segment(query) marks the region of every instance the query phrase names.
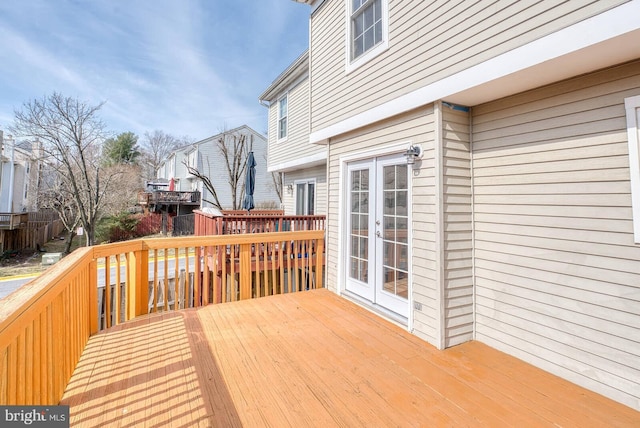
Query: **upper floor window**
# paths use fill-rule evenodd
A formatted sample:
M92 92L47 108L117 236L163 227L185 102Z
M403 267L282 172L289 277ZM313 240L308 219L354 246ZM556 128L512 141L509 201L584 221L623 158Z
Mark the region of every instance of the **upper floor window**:
M286 95L278 101L278 139L283 139L287 137L287 128L288 106L288 95Z
M352 38L353 42L352 59L355 59L382 41L382 0L352 0Z
M348 70L352 67L356 67L361 64L376 56L386 48L388 44L387 11L387 4L388 0L347 0L349 3L349 53Z

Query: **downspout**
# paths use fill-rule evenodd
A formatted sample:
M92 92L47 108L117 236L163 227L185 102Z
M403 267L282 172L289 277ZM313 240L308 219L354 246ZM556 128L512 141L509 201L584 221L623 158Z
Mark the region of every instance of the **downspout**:
M477 293L476 280L476 256L475 233L475 197L474 174L473 159L474 161L473 138L473 110L470 106L469 111L469 143L470 167L471 205L471 263L472 297L472 339L476 341L476 297Z
M443 164L443 141L442 128L443 124L442 113L442 101L439 100L434 103L434 160L435 166L434 170L435 192L435 216L436 272L435 271L436 281L437 309L438 311L437 318L438 325L436 329L436 342L438 349L444 349L446 336L445 331L446 326L445 313L445 279L444 264L445 260L444 243L444 218L443 175L444 171Z

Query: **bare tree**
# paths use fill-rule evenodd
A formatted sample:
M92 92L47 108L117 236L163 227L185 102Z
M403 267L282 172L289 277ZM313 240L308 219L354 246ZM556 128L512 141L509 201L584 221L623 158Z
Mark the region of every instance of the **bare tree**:
M35 99L24 104L23 109L15 111L15 122L12 130L19 135L36 138L43 143L44 154L60 180L61 186L69 196L74 208L78 210L81 224L84 228L87 245L93 245L95 240L95 229L105 202L105 196L110 190L114 177L113 172L101 170L101 146L105 138L105 126L97 115L103 103L93 106L58 93L54 93L41 99Z
M272 172L271 175L273 183L272 183L274 190L275 190L279 200L279 203L282 204L283 200L283 193L284 183L283 179L284 177L282 172Z
M272 180L271 186L275 191L278 197L279 203L281 205L283 201L284 175L282 172L271 172L271 176ZM264 157L265 164L269 163L268 162L267 154L265 154Z
M105 193L105 201L103 213L107 216L114 216L121 213L136 204L139 191L143 188L143 183L140 183L141 171L141 166L124 164L116 164L103 168L112 178L112 188L117 189L117 191Z
M220 136L216 142L218 153L221 157L212 160L207 158L203 160L203 165L189 165L186 161L182 163L186 166L189 173L202 181L203 185L211 195L213 200L205 199L203 196L203 201L210 203L219 209L223 208L218 193L229 189L231 197L231 208L235 210L240 209L244 198L245 190L245 183L246 163L248 155L253 149L253 135L247 135L224 131ZM214 167L226 168L228 189L217 189L210 177L212 170L211 161L213 161Z
M66 182L60 179L61 174L46 174L39 192L38 196L40 204L40 208L46 208L54 210L59 216L67 233L64 252L65 254L69 253L74 239L76 236L76 231L81 222L81 217L71 190L66 187Z
M142 163L145 165L146 169L143 173L146 179L154 178L157 171L164 159L179 146L188 140L188 136L179 139L160 130L154 130L152 133L146 132L142 143Z

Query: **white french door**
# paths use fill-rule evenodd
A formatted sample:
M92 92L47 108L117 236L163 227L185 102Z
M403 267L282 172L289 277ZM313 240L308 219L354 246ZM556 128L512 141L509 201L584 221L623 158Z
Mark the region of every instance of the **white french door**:
M347 169L348 178L346 195L348 214L346 232L348 236L346 254L346 289L369 301L373 304L381 306L406 318L409 312L408 295L408 278L409 256L408 228L409 212L408 168L403 156L389 156L349 163Z

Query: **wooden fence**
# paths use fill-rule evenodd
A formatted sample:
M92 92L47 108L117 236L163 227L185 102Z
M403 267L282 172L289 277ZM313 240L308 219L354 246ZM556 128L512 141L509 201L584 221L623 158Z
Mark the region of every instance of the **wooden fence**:
M0 230L0 250L5 251L36 250L54 237L60 235L64 230L64 226L61 220L57 219L52 221L29 221L26 227L12 230Z

